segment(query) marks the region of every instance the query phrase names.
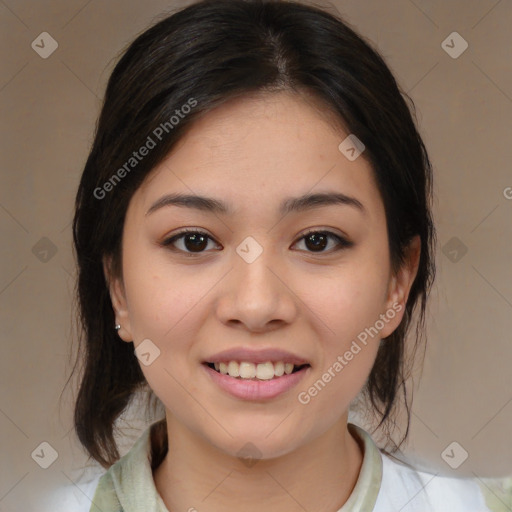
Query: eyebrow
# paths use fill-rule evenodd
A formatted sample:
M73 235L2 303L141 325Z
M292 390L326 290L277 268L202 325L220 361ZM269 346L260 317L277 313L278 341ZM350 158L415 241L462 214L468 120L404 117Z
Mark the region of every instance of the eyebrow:
M367 215L367 211L361 202L356 198L340 193L333 193L314 193L308 194L298 197L285 199L281 204L279 208L279 214L284 215L294 212L299 212L325 206L334 205L343 205L350 206L354 208L364 215ZM162 196L155 202L151 206L146 213L146 216L166 206L175 206L189 208L209 212L230 215L234 214L234 210L227 204L217 199L209 197L187 194L174 193Z

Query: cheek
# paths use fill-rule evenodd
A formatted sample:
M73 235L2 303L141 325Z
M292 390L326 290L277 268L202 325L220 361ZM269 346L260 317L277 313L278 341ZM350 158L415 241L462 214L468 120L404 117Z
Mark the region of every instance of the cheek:
M129 311L133 335L136 340L148 337L153 337L161 343L178 336L173 336L174 332L180 332L194 308L206 293L210 285L194 273L193 266L186 267L174 267L167 262L162 254L149 253L137 255L133 253L131 259L127 259L126 270L126 287Z
M326 404L336 402L340 408L346 406L359 392L372 368L381 339L379 332L381 327L380 316L384 312L387 281L381 263L361 265L361 259L358 264L349 265L321 279L317 275L310 283L310 292L307 296L308 309L314 313L318 339L321 346L318 373L322 381L329 389L320 400Z
M363 276L352 273L346 276L340 276L338 280L327 280L323 293L317 291L315 296L310 298L322 321L315 324L319 326L318 339L321 347L318 352L319 358L314 377L308 389L303 389L303 400L314 402L314 407L326 423L334 422L348 407L362 389L372 369L380 343L380 337L374 327L382 310L382 296L369 275Z
M198 279L190 266L186 272L182 269L178 272L169 265L165 265L153 258L142 258L135 260L139 264L131 266L131 271L126 277L126 289L129 300L129 312L135 349L148 338L154 345L148 345L157 356L149 365L145 365L141 359L139 364L149 386L169 410L174 411L176 404L187 403L187 394L180 383L187 382L187 391L193 394L197 392L187 373L187 360L194 360L193 348L195 337L193 331L202 321L198 317L203 310L202 305L208 290L213 284L213 276L209 279Z
M322 322L325 330L331 340L329 344L332 348L339 349L344 348L344 343L348 342L366 329L374 326L380 314L384 312L387 283L382 268L369 265L365 266L351 265L323 277L317 276L310 280L309 285L310 291L306 295L310 308ZM333 338L337 342L332 342Z

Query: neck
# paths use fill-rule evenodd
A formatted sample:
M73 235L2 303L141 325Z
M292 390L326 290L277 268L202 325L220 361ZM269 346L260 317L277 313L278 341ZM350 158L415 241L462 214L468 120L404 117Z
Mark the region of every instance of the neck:
M363 459L363 446L348 431L346 414L325 433L291 452L276 458L255 460L253 464L227 454L189 430L167 413L167 432L169 443L169 450L163 461L154 471L155 485L169 511L183 510L217 512L229 512L243 510L249 512L260 511L264 502L266 512L303 512L308 509L323 512L337 511L348 499L357 482Z

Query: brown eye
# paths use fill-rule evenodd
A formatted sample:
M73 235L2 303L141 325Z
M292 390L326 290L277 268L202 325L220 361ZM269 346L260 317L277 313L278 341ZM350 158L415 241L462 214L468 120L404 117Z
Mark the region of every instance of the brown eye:
M162 246L169 247L169 246L174 250L179 250L188 254L205 252L204 251L208 245L208 240L213 240L207 233L200 231L183 231L162 242ZM175 247L173 245L178 241L182 241L183 248Z
M174 251L178 251L183 253L187 256L199 255L207 250L209 240L214 240L206 232L189 230L183 231L163 241L161 245L169 248ZM351 247L355 244L338 235L329 231L310 231L303 236L299 241L304 240L307 252L318 253L327 253ZM330 250L324 250L328 247L331 240L336 241ZM181 247L176 246L177 242L181 242Z
M300 241L304 240L305 245L309 252L319 253L328 252L324 250L328 245L330 239L334 239L337 242L334 246L334 251L353 246L353 243L336 234L329 231L310 231L303 236Z

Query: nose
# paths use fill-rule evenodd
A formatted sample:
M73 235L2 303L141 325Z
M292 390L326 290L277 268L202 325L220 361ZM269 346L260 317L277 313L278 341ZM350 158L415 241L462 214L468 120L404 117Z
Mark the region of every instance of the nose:
M216 305L216 313L219 320L229 326L241 328L257 333L275 330L293 322L298 310L297 304L298 298L294 293L289 273L270 256L264 249L262 253L254 262L249 263L235 253L233 267L224 280L220 288L221 292Z

